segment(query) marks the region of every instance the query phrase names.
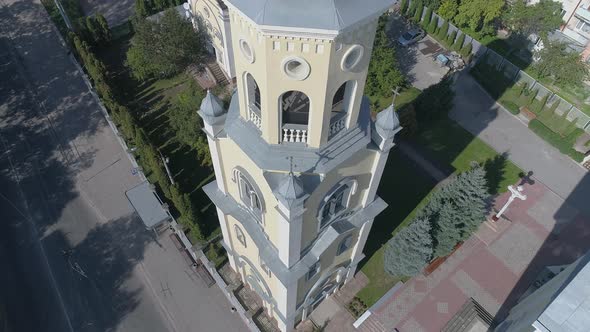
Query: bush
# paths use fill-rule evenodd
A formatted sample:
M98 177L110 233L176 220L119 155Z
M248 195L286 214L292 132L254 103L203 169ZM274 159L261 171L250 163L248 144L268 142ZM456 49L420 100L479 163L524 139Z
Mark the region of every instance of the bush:
M438 32L438 35L439 39L444 40L447 38L448 31L449 27L449 25L448 21L445 21L441 27Z
M405 15L406 12L408 8L408 0L401 0L400 7L399 11L401 16Z
M359 298L355 296L347 306L348 309L355 319L361 316L368 308L366 304Z
M410 5L406 13L406 17L413 17L415 13L417 8L417 4L418 2L417 0L413 0Z
M527 95L528 97L527 102L527 106L532 106L534 102L536 99L537 93L538 95L538 90L529 90Z
M426 29L429 27L431 21L432 15L432 10L429 8L427 8L422 22L422 26L425 30Z
M518 115L520 112L519 106L513 102L511 101L502 101L501 104L511 113L515 115Z
M573 146L576 139L583 133L582 129L577 128L568 135L564 137L554 132L537 119L534 119L529 122L529 127L532 131L551 145L559 150L560 152L569 156L576 161L580 162L584 159L584 155L578 151L574 150Z
M461 33L455 41L453 45L452 44L452 49L457 52L460 52L463 46L463 45L465 38L465 34L463 33Z
M453 44L455 40L457 35L457 30L453 31L443 40L446 44L445 44L447 48L450 48Z
M415 22L419 24L421 22L423 11L423 4L421 1L417 1L417 6L413 19Z
M472 47L473 47L471 42L469 42L464 45L461 50L460 53L464 58L466 58L470 56L472 51Z
M431 20L429 26L428 24L427 32L432 35L434 35L437 31L436 32L438 25L438 17L433 17Z

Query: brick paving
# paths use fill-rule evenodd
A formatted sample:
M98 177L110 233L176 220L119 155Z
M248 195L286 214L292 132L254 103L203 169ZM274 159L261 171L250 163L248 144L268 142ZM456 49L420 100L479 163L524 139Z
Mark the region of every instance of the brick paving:
M391 331L396 327L400 332L409 331L440 331L451 318L459 311L469 298L473 298L497 320L501 320L544 267L550 265L560 265L570 263L585 252L590 249L590 242L583 240L590 235L590 229L584 226L590 222L590 218L579 213L537 180L535 184L525 184L525 192L528 197L526 201L515 200L501 220L496 223L486 221L475 234L437 269L428 276L418 275L404 284L392 298L382 304L366 322L361 325L358 331L379 331L365 327L378 321L383 330ZM508 199L508 194L503 194L495 201L495 208L499 209ZM345 327L338 331L347 331Z

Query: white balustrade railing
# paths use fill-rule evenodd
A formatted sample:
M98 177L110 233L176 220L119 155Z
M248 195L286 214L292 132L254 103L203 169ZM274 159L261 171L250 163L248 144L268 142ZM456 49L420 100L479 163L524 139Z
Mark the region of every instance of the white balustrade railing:
M282 129L283 131L282 142L301 143L307 143L308 137L307 126L301 125L285 124Z
M329 139L330 139L346 127L346 117L343 117L333 122L330 124L329 131Z
M254 110L252 105L251 105L249 110L249 114L248 116L250 121L254 124L255 124L258 129L261 130L261 117L259 111L257 112Z

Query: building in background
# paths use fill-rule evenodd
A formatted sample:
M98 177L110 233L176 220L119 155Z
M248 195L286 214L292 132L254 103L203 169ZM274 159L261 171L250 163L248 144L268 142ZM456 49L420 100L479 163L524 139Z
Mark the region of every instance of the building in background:
M589 252L568 266L552 267L546 268L523 296L517 305L512 308L508 317L494 330L498 332L521 331L557 332L573 332L588 331L590 327L590 252Z
M289 1L279 0L227 0L225 12L231 31L231 46L235 51L234 57L237 91L233 94L229 110L224 109L219 99L209 92L204 99L199 113L203 118L213 162L216 180L203 188L216 206L230 265L246 285L259 295L268 314L274 318L282 331L290 331L326 298L354 276L358 264L364 257L362 252L374 219L387 205L376 193L395 135L401 128L393 105L379 113L375 122L371 119L368 99L363 94L378 18L391 4L390 0L349 1L345 0L318 1L314 0Z
M209 51L215 58L216 62L223 73L230 80L235 77L234 60L234 55L231 40L231 34L228 7L225 5L224 0L190 0L188 10L193 19L193 23L196 27L195 17L199 17L207 29L210 39Z

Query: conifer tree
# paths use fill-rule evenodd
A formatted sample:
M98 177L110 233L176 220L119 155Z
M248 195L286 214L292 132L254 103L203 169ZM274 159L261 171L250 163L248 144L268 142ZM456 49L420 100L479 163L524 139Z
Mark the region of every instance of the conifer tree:
M107 44L111 42L112 38L112 34L108 24L105 18L102 14L97 14L96 17L96 22L100 30L101 37L103 44Z
M96 20L95 17L91 16L87 16L86 19L86 29L88 32L89 36L92 40L92 44L94 45L98 45L102 43L102 38L101 29Z
M430 232L431 228L430 222L426 217L421 217L415 219L411 224L397 233L385 246L384 261L384 267L385 271L394 276L406 276L411 277L419 273L428 263L432 257L432 240Z

